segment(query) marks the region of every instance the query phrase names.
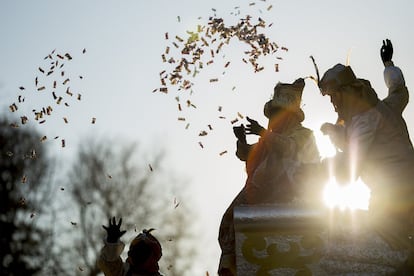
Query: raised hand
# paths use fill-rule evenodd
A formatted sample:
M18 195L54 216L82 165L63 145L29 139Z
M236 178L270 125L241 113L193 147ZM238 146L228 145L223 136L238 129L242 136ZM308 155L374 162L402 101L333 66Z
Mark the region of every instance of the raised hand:
M126 230L122 231L120 229L122 222L122 218L120 218L118 223L117 225L115 217L113 217L111 222L111 217L109 220L109 224L108 226L102 225L102 227L106 230L107 234L107 242L112 243L116 243L120 237L126 233Z
M380 52L381 58L384 64L387 62L389 62L392 60L393 52L393 47L391 41L388 39L384 40L383 39L383 44L380 50Z
M260 125L257 121L248 117L247 118L249 124L246 125L246 134L253 134L262 136L265 130L265 128Z

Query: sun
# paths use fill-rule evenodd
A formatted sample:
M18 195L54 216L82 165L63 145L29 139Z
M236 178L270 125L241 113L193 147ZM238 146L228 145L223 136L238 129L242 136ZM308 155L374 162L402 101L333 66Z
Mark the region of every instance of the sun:
M337 184L335 180L331 179L325 186L323 192L323 201L326 206L330 208L338 208L342 210L348 209L351 210L369 210L369 202L371 194L370 189L359 178L356 182L345 185L341 185Z
M323 191L323 201L326 206L330 208L334 208L356 210L358 209L363 210L368 210L371 192L368 186L359 178L356 182L345 185L341 185L337 184L333 176L325 185ZM315 134L316 143L318 147L321 157L322 158L332 157L336 154L336 150L334 146L331 142L328 137L321 134Z

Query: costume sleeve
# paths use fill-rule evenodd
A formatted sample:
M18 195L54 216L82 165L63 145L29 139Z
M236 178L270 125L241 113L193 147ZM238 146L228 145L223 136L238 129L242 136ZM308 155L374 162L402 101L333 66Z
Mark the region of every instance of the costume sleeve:
M314 163L319 163L320 157L315 138L311 130L305 128L301 128L301 129L293 133L292 138L294 139L296 147L296 159L299 163L303 164Z
M394 66L393 62L388 62L385 64L384 75L384 79L385 83L388 88L388 94L384 101L387 105L401 114L405 108L408 103L409 98L408 89L407 89L402 71L398 67Z
M99 268L103 272L105 276L121 276L125 275L124 264L120 256L124 249L125 244L120 241L116 243L109 243L104 240L104 246L101 250L100 255L98 258L97 264Z
M249 144L241 142L242 141L237 140L237 145L236 156L242 161L247 161L249 156L250 151L253 145L249 145Z
M346 151L346 161L349 164L343 164L350 166L356 171L350 173L355 176L355 180L359 175L361 166L364 162L364 160L369 152L371 146L376 136L377 130L379 128L381 120L381 114L374 108L366 112L353 118L349 127L347 130L348 141L349 141ZM344 166L345 168L348 166Z
M329 135L330 140L337 149L344 150L346 146L346 134L345 127L342 125L340 125L336 124L334 130Z
M299 192L297 193L302 193L309 185L314 186L315 183L312 182L311 179L316 179L315 167L320 161L320 157L313 132L309 129L301 127L292 133L291 137L294 142L295 146L295 151L293 155L290 160L285 160L285 168L287 175L290 180L292 184L296 186L295 189Z

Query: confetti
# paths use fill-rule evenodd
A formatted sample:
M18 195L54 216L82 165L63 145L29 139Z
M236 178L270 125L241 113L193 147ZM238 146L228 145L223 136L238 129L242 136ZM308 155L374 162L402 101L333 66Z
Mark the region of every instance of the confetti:
M221 156L227 153L227 150L225 150L221 152L218 154Z
M13 104L9 106L10 111L13 112L17 111L18 109L17 105L14 103Z
M180 93L188 91L191 96L193 92L193 83L192 79L197 77L205 70L210 67L219 66L222 68L230 68L234 60L228 58L224 52L228 46L234 43L240 43L247 47L236 61L240 63L240 59L247 66L251 66L253 73L263 72L266 68L261 63L261 58L267 56L274 58L280 47L265 34L268 27L272 25L265 22L262 17L253 17L249 15L240 16L241 7L234 7L234 14L239 18L229 24L226 18L217 17L215 9L212 9L214 14L208 18L208 20L202 24L198 24L195 30L187 30L184 34L172 35L165 31L164 36L166 45L160 54L163 62L161 72L159 73L160 87L153 90L153 92L162 92L166 94L177 91L176 92ZM186 108L197 108L193 99L187 99L185 105L182 101L177 103L178 111L181 112ZM211 85L222 80L217 76L211 76L206 78ZM238 118L231 121L232 125L245 117L239 111L237 114ZM187 116L177 116L179 121L190 121L191 118ZM263 6L263 11L268 11L272 9L272 5L266 4ZM259 2L250 2L249 6L259 6ZM206 135L207 132L202 132L195 133L201 136ZM227 69L222 69L222 75L227 74ZM236 91L236 86L232 86L232 91ZM226 116L220 116L219 119L226 119ZM212 130L211 123L208 130ZM222 111L221 105L218 112ZM190 126L187 122L186 129ZM205 147L199 142L200 147ZM177 20L181 20L178 15Z
M237 121L238 123L238 118L236 118L232 120L231 123L232 124L236 123Z
M22 196L19 200L19 204L22 206L24 206L26 203L26 199L23 197Z
M175 197L174 199L174 209L176 209L180 204L180 203Z
M67 87L66 92L67 95L72 96L73 96L73 94L70 90L70 87Z
M92 119L92 122L90 123L95 124L96 122L96 118L94 116Z
M153 170L153 166L152 168L151 164L149 164L149 168L152 173Z

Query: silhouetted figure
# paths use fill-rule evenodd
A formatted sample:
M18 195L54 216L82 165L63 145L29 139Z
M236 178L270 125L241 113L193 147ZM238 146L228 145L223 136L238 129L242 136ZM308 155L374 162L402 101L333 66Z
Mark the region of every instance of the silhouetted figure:
M160 276L158 262L162 255L162 249L160 244L156 238L150 233L153 229L145 230L133 239L130 245L126 261L124 263L120 256L124 250L125 244L120 241L120 237L126 233L126 231L121 231L122 218L120 218L118 224L116 222L115 217L109 220L109 226L102 226L107 232L107 237L98 260L98 267L103 271L106 276Z
M386 85L389 89L387 98L379 100L376 93L367 80L357 78L350 67L339 64L328 70L323 76L319 84L322 94L329 96L337 114L339 123L335 124L325 123L321 128L322 132L330 136L332 141L341 150L332 158L324 165L334 168L334 174L339 182L351 182L360 177L371 190L370 211L375 219L376 229L389 244L395 248L406 249L412 247L410 238L414 232L412 220L414 208L414 151L402 113L408 102L408 92L401 70L392 63L393 48L391 42L387 39L383 44L380 51L382 60L385 66L384 75Z
M234 206L241 205L267 204L289 202L296 198L300 198L306 189L306 180L305 165L318 164L320 159L313 133L310 129L303 127L301 123L304 119L304 114L300 107L301 97L305 83L303 79L299 79L291 84L279 83L275 86L273 98L264 105L264 114L269 120L267 130L259 125L257 121L247 118L249 122L246 128L242 125L233 129L237 139L237 149L236 154L239 159L246 162L247 179L244 188L236 197L226 211L222 219L219 232L219 242L222 252L218 271L220 275L236 275L235 252L235 236L233 218L233 212ZM260 135L258 143L251 145L246 142L246 134Z

